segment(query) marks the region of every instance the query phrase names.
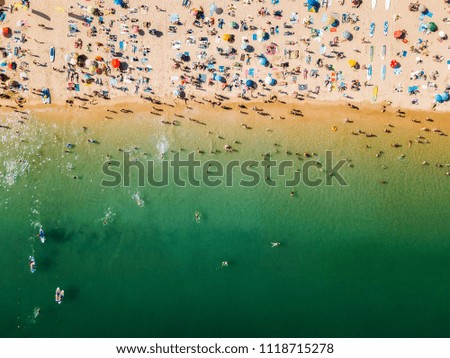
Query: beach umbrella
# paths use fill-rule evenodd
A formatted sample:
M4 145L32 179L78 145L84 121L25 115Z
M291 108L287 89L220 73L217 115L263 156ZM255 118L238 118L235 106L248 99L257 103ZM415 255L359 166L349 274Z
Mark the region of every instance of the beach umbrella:
M69 64L74 65L78 64L77 63L77 60L75 58L71 58L69 62Z
M437 25L433 22L430 22L428 25L428 27L429 31L434 32L438 29Z
M255 82L252 80L248 79L247 81L246 79L245 85L250 88L256 88L256 82Z
M230 27L234 29L238 28L238 26L237 22L233 21L230 22Z
M68 62L69 62L72 57L70 54L66 54L65 57L65 61Z
M400 39L403 38L405 33L404 30L396 30L393 34L396 39Z
M10 69L15 70L17 66L15 62L11 62L9 63L8 64L8 68Z
M444 102L449 100L450 98L450 96L448 92L445 92L441 94L442 99Z
M422 4L419 6L419 10L421 13L425 13L427 10L426 6Z
M133 25L132 29L133 33L137 34L138 32L139 34L139 26L137 25Z
M85 65L88 69L93 63L93 61L89 59L88 58L85 62Z
M260 58L259 56L259 64L263 66L266 66L268 62L268 61L265 57L261 56Z
M230 41L232 37L231 34L224 34L222 38L223 38L224 41Z
M103 71L101 68L96 68L95 72L97 73L95 74L101 75Z
M95 59L97 61L103 61L103 58L100 56L96 56Z
M440 31L439 33L439 37L443 39L447 38L447 36L445 32L444 31Z
M352 34L348 31L344 31L342 35L344 39L350 40L352 38Z
M393 68L397 68L399 67L399 63L394 59L390 62L390 67Z
M123 6L123 0L114 0L114 4L116 5Z
M92 65L90 66L89 67L89 71L92 73L94 73L96 69L96 67Z
M271 75L268 75L265 79L265 84L268 85L272 86L275 85L276 81Z
M86 10L87 10L88 13L93 14L95 14L93 13L97 10L92 6L88 6Z
M8 37L10 33L10 28L8 27L3 27L2 32L2 33L4 37Z
M217 6L215 3L212 3L210 6L209 11L210 9L210 16L212 16L216 11L218 7Z
M352 59L351 58L348 62L348 63L352 68L356 66L357 62L356 60Z
M171 23L175 23L179 22L179 15L174 13L175 14L171 14L169 19Z
M234 52L234 48L231 46L227 46L224 50L224 51L226 54L230 54Z
M4 61L0 62L0 67L6 67L7 66L7 62L3 60Z
M25 21L24 20L20 20L15 24L19 27L21 27L25 25Z
M118 69L119 68L121 64L119 60L117 59L113 59L111 62L111 66L116 69Z
M442 95L438 94L437 93L434 97L435 101L438 103L443 103L443 100Z
M248 49L249 45L248 43L244 42L242 42L241 47L241 49L245 51L246 50Z
M264 41L268 39L269 37L268 33L263 30L264 29L259 29L256 34L257 36L257 40L261 42L262 41Z

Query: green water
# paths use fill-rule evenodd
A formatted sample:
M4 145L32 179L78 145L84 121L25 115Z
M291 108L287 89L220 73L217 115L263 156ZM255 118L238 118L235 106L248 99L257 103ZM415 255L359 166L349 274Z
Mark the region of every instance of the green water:
M241 129L241 120L226 114L212 118L206 127L181 119L181 126L163 125L158 119L141 114L126 115L107 122L82 119L34 117L21 125L14 116L3 116L2 123L8 123L13 129L1 131L0 192L1 261L0 337L321 337L449 337L450 260L449 179L445 174L448 168L435 168L435 163L450 163L448 138L434 136L430 145L415 145L398 149L390 147L389 143L418 135L399 123L389 139L352 137L342 123L336 135L330 132L331 121L290 123L260 119L251 130ZM206 151L201 160L216 159L224 163L233 158L260 159L260 154L272 150L272 158L300 160L284 152L315 152L323 159L325 150L333 150L337 158L349 158L354 167L346 166L341 170L349 186L298 187L294 198L290 197L290 189L280 186L272 188L262 184L254 188L195 187L138 188L134 181L131 187L101 188L102 166L107 154L120 159L119 147L131 151L135 159L158 158L161 151L168 158L181 148ZM62 305L54 303L54 291L59 285L67 294ZM28 268L28 257L32 253L37 259L38 271L32 275ZM36 236L40 224L46 232L47 241L42 245ZM238 152L226 153L222 150L225 143L233 144ZM66 143L77 144L72 153L64 153ZM367 123L366 128L380 133L380 127ZM87 137L100 140L99 146L87 143ZM200 223L195 222L194 211L201 213ZM33 309L40 307L40 316L33 318ZM378 150L386 151L381 158L374 157ZM136 202L136 193L144 202L140 207ZM270 242L280 242L281 246L272 248ZM419 165L425 159L431 162L429 166ZM222 153L210 154L212 149L219 149ZM220 266L226 259L228 267Z

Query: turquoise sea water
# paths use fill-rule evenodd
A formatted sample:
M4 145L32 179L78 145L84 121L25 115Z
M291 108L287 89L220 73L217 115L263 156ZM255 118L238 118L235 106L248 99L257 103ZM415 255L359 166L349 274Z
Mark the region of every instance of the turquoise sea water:
M371 118L355 118L355 124L345 124L340 120L247 120L253 129L242 129L242 118L234 118L227 112L208 119L207 127L181 118L179 126L161 124L159 118L137 113L117 116L114 120L100 121L84 118L34 116L22 125L13 115L3 116L2 121L13 129L1 131L0 194L1 261L0 337L217 337L384 337L449 336L450 260L449 179L445 165L450 162L448 137L426 133L432 144L407 146L407 140L419 134L419 129L396 119L389 119L396 125L389 136L382 133L383 126ZM135 180L130 187L101 188L102 165L109 153L113 159L120 159L119 147L131 152L134 158L159 160L161 152L168 158L182 147L186 152L204 150L201 160L216 159L224 163L232 159L261 159L261 153L272 151L273 159L292 159L299 165L305 161L285 152L315 152L322 161L326 150L333 150L336 159L348 158L353 167L347 165L341 170L349 186L297 187L294 198L290 198L290 189L282 186L272 187L262 184L254 188L230 187L137 187ZM55 304L54 291L59 285L67 295L62 305ZM378 134L375 139L348 134L358 128ZM38 270L32 275L28 267L28 255L36 256ZM41 224L46 232L47 241L42 245L36 235ZM223 144L233 145L237 152L225 154ZM76 144L73 153L64 153L66 143ZM87 137L101 141L98 145L87 143ZM393 141L402 143L402 148L391 148ZM329 130L335 123L339 128L335 134ZM35 308L40 307L40 316L32 316ZM200 223L196 222L194 214L200 212ZM272 248L270 242L281 242L280 246ZM374 155L381 149L384 153L378 158ZM229 267L222 267L222 261L229 261Z

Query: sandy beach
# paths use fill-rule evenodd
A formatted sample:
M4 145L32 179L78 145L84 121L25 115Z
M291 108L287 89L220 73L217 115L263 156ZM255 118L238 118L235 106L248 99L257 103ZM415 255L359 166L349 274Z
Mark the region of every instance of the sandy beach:
M3 104L9 98L24 106L41 102L42 88L48 88L51 102L57 104L74 103L76 107L92 108L103 100L143 102L142 97L172 100L178 98L189 100L213 99L215 92L235 101L238 97L254 101L269 99L274 96L288 100L366 102L384 103L388 100L395 107L445 111L449 77L448 58L448 5L442 0L427 1L425 9L416 3L410 12L407 1L377 1L371 2L329 1L304 3L299 1L220 1L202 4L191 1L168 1L162 7L133 0L126 2L116 1L68 1L50 0L45 2L22 2L4 1L2 51Z

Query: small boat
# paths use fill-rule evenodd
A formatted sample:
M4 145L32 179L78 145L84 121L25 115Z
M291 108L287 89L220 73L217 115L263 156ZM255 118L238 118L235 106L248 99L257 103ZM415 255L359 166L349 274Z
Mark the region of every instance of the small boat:
M372 76L372 65L370 64L367 69L367 79L368 81L371 80Z
M386 65L383 65L381 71L381 79L384 80L385 80L386 76Z
M381 51L381 59L384 60L386 55L386 45L383 45Z
M61 290L58 286L55 293L55 302L58 302L56 303L61 304L64 297L64 290Z
M371 63L373 61L374 53L374 46L371 46L370 48L369 55Z
M42 243L44 243L46 239L45 236L45 234L42 228L39 229L39 234L38 234Z
M371 5L372 3L372 9L375 9L377 2L377 0L372 0Z
M56 48L52 47L50 49L50 61L53 62L55 61L55 49Z
M36 271L36 262L34 256L30 256L29 259L29 265L31 273L35 273Z
M385 8L387 11L390 7L391 0L385 0Z
M378 86L374 86L373 90L372 99L373 102L376 102L378 93Z
M375 23L371 23L369 31L369 36L372 37L374 36L375 27Z
M383 32L385 36L387 36L389 27L389 25L388 21L385 21L384 23L384 27Z
M43 103L46 104L50 104L51 102L50 90L47 88L43 88L42 91L41 95Z

